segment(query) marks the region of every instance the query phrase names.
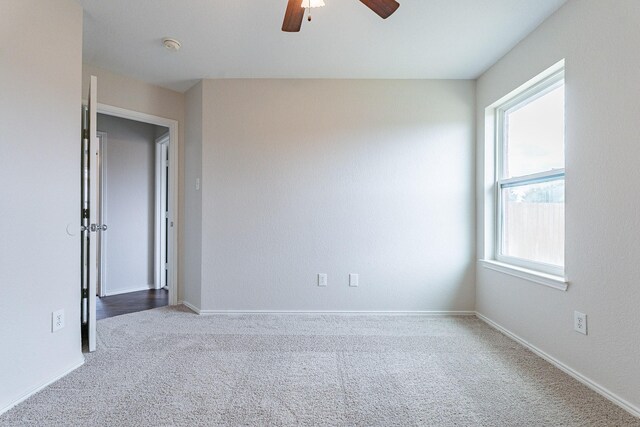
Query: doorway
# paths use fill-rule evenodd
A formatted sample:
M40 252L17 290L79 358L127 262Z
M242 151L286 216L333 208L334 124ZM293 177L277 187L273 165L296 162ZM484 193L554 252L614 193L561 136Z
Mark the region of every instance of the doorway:
M100 163L100 204L103 227L99 244L101 263L97 292L100 298L152 289L160 290L165 287L166 279L166 208L160 213L160 209L167 206L166 182L168 129L164 127L98 113L97 125L101 156Z
M177 271L176 254L177 230L176 224L177 204L177 171L175 167L177 155L177 121L170 120L105 105L98 104L97 133L101 153L100 172L100 204L102 223L108 227L100 233L98 281L96 290L97 298L97 315L101 318L177 303Z

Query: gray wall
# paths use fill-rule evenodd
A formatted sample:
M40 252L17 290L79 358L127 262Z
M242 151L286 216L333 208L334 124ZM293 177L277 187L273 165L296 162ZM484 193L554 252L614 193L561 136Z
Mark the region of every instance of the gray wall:
M79 230L80 194L80 127L82 35L82 9L76 2L69 0L46 2L36 0L0 1L0 35L5 42L0 50L0 194L0 293L0 412L27 394L57 378L83 362L80 338L80 243ZM55 333L51 333L52 311L65 309L66 327ZM75 226L74 236L67 234L67 225ZM55 40L55 48L47 42Z
M483 75L477 83L478 154L483 152L492 139L485 139L484 111L486 107L560 60L566 57L566 274L570 282L567 293L479 267L477 271L477 311L486 316L594 382L640 409L640 371L638 363L640 352L640 333L638 329L640 258L639 220L640 200L635 193L636 184L640 181L640 145L637 140L640 133L640 86L638 76L640 65L640 31L640 2L612 0L571 0ZM491 211L485 179L492 173L484 170L483 156L479 155L478 172L479 221L478 248L480 257L485 256L490 242L490 217L485 214ZM584 336L573 331L573 310L588 314L589 336Z
M103 221L109 227L107 232L102 234L106 240L106 287L108 295L147 289L154 286L155 194L155 136L168 130L163 127L106 115L98 114L98 130L107 133L106 148L103 157L106 161L106 185L104 199L106 215Z
M184 239L185 243L184 250L184 269L183 294L185 301L197 308L201 306L202 254L202 200L201 191L195 189L196 179L200 179L202 175L202 144L203 126L202 83L198 83L187 92L185 106L187 120L186 122L184 151L185 155L185 177L184 196L185 204Z
M474 100L475 86L473 81L313 80L205 80L202 84L202 299L200 308L207 310L453 311L474 309ZM348 273L360 273L360 288L347 287ZM316 273L329 274L329 287L316 287ZM185 170L198 169L198 163L187 157ZM187 247L199 244L187 239Z

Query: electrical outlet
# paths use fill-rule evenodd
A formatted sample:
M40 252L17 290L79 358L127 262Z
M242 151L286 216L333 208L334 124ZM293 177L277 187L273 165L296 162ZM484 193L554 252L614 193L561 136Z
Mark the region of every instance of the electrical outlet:
M55 332L65 327L65 319L64 310L62 309L56 311L52 313L52 332Z
M576 311L574 313L574 330L585 335L587 335L587 315L583 313Z
M318 286L321 287L326 287L328 282L328 278L327 274L318 274Z
M350 275L349 273L349 286L352 287L358 287L359 285L359 276L360 275L351 273Z

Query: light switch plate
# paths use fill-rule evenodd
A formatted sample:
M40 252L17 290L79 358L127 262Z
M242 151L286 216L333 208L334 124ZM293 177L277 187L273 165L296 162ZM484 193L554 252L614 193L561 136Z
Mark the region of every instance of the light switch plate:
M317 283L319 287L326 287L328 282L328 278L327 274L318 274L318 281Z
M357 274L352 273L350 274L349 275L349 286L352 287L358 287L359 285L359 275Z

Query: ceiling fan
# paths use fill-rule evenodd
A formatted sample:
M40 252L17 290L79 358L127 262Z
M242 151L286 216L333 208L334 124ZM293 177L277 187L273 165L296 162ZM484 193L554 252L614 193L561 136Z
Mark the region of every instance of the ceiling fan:
M302 23L306 6L303 6L303 1L307 6L311 4L309 0L288 0L288 2L282 27L282 31L289 32L299 32L301 28ZM394 0L359 0L382 18L385 19L392 15L398 8L400 6L398 2Z

